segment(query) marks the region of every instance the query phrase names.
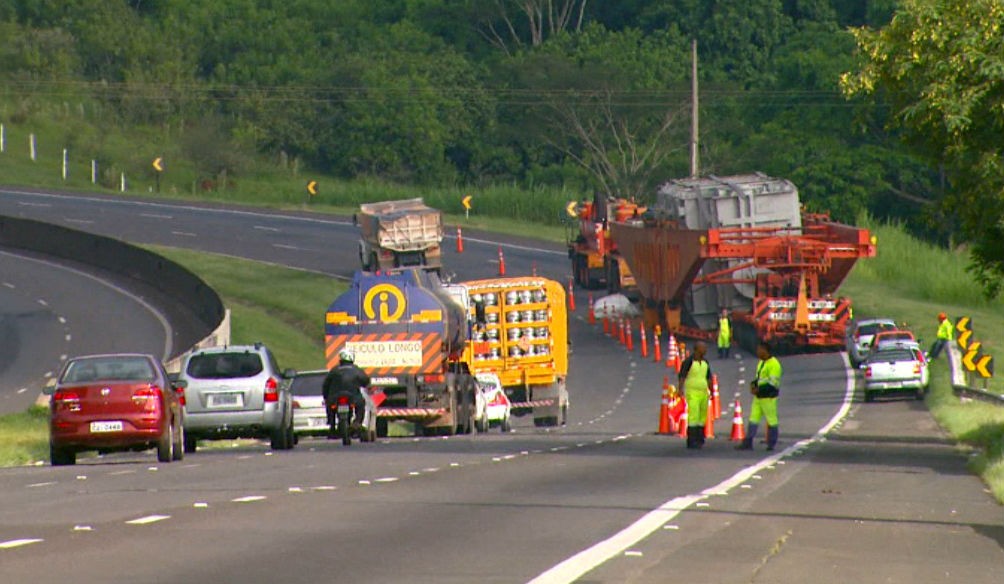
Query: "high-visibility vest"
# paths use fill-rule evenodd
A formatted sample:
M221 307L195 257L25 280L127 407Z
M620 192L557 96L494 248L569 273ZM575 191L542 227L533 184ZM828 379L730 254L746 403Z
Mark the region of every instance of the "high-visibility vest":
M728 346L731 340L731 329L729 319L726 317L719 318L718 347L724 347Z
M707 391L708 387L708 381L709 363L705 360L698 361L696 359L692 361L686 377L684 381L684 391L698 391L702 390Z
M954 327L951 322L947 317L945 320L941 321L938 328L937 337L938 339L942 339L950 341L953 340L954 334Z

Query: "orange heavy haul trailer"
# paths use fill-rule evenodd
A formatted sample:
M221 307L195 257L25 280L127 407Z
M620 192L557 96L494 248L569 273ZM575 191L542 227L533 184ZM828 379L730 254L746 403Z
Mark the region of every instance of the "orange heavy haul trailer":
M627 264L610 236L609 221L624 221L636 217L645 212L645 208L630 200L608 198L597 192L593 201L581 203L576 209L577 233L568 243L568 251L572 264L573 278L582 288L593 289L604 287L611 293L622 293L630 297L636 297L635 280Z
M844 345L844 333L850 314L850 300L837 295L837 289L858 259L875 256L874 240L867 230L832 222L827 215L802 212L796 187L789 181L757 174L677 180L662 186L656 204L640 217L610 223L611 235L636 278L642 309L648 322L660 321L681 336L710 339L721 310L726 308L732 319L735 337L742 346L752 348L758 339L768 340L784 351L839 349Z

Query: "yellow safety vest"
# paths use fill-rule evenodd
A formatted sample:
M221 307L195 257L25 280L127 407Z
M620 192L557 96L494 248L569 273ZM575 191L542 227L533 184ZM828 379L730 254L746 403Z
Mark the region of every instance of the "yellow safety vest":
M719 319L718 347L727 347L731 340L731 330L729 320L726 316Z

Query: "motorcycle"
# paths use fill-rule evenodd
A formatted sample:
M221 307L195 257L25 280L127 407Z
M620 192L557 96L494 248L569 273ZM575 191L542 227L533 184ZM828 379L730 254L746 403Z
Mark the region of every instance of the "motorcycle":
M335 415L331 417L335 423L332 434L336 437L341 437L342 444L346 446L351 445L351 421L353 413L352 403L348 395L338 395L332 407Z

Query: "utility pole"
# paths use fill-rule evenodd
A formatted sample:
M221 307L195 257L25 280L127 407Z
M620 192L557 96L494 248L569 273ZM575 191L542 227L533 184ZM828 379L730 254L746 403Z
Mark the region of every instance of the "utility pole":
M698 134L699 128L698 121L698 90L697 67L697 43L695 38L692 42L692 123L690 149L690 178L698 178L699 174L698 145Z

